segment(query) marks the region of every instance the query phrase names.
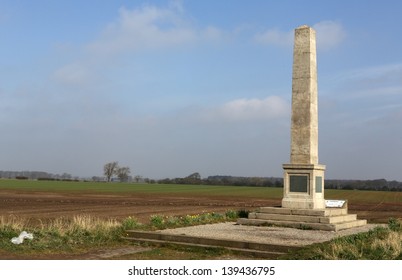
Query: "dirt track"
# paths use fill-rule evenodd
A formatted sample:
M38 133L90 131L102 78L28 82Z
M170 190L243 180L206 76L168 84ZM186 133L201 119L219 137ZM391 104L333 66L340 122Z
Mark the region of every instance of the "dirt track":
M279 199L274 200L253 198L225 197L202 196L194 197L172 195L130 194L85 193L63 192L45 192L0 190L0 216L8 216L13 215L34 220L45 220L60 217L70 217L78 215L87 214L95 217L123 219L129 216L134 216L141 222L147 222L150 215L156 214L165 215L182 215L206 212L217 212L232 209L244 209L251 210L263 206L277 206L281 204ZM402 218L402 203L361 204L351 203L349 207L349 212L358 214L358 219L367 219L371 222L385 222L391 217Z

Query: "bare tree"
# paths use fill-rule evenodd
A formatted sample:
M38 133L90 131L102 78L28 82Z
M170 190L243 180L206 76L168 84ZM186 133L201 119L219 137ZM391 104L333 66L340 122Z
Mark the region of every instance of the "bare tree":
M119 168L118 166L118 162L116 161L114 162L106 163L104 166L104 174L106 177L108 182L110 182L111 178L116 172Z
M118 167L116 170L116 174L120 180L122 182L126 182L128 179L130 172L130 168L128 167Z
M138 183L142 178L142 176L138 175L134 177L135 181Z

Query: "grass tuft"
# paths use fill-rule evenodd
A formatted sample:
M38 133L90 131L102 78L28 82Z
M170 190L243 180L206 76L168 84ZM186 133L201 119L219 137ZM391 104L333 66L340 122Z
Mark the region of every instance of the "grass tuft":
M152 215L150 218L150 225L151 229L161 229L182 227L199 225L206 224L232 221L236 220L239 216L237 211L232 210L228 210L223 214L213 212L211 213L206 213L189 215L181 216L170 216Z
M71 250L78 247L93 247L106 245L116 243L121 237L124 230L122 224L115 220L103 220L89 216L85 215L81 216L76 216L71 219L60 218L46 222L48 223L41 222L36 226L30 226L29 221L22 218L0 216L0 248L12 251L38 251ZM22 230L32 233L34 237L33 240L24 240L23 244L16 245L11 243L11 238L19 236Z
M215 213L208 213L189 215L177 217L173 216L167 217L156 215L150 216L150 225L142 225L134 217L128 217L121 221L110 219L106 220L93 217L89 215L81 215L70 218L61 217L56 219L44 221L41 220L32 225L28 219L19 218L14 216L0 216L0 248L7 251L14 252L34 253L43 252L70 252L77 250L88 248L94 248L121 244L123 235L126 230L140 229L158 229L171 228L227 221L234 220L237 216L236 211L229 210L225 214ZM16 245L11 243L11 239L18 236L23 230L33 234L33 240L24 240L23 244Z
M401 225L402 221L397 219L390 219L387 227L377 227L367 232L357 234L343 237L336 238L331 241L316 245L307 246L303 249L290 254L285 257L287 259L320 260L398 260L402 259L402 229Z

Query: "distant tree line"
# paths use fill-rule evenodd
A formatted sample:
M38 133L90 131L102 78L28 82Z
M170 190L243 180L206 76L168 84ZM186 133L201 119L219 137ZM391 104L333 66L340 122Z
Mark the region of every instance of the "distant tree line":
M54 174L46 172L40 171L0 171L0 178L19 179L43 180L63 180L67 181L70 180L74 180L74 181L79 179L78 177L74 177L70 174L66 173L60 174Z
M250 186L273 187L283 187L283 178L267 177L246 177L228 176L224 176L218 175L212 176L202 179L199 173L197 172L183 178L176 178L172 179L166 178L167 179L158 180L157 183L164 184L183 184L206 185L216 185L239 186Z
M122 182L133 181L138 183L141 182L145 183L174 184L207 185L249 186L270 187L283 187L283 178L275 177L249 177L227 176L217 175L208 177L203 179L198 172L193 173L183 178L179 178L156 180L142 177L138 175L133 178L129 175L131 170L127 167L119 167L117 162L114 162L105 164L104 169L106 180L111 180L114 175ZM396 191L402 191L402 182L396 181L387 181L386 179L366 180L336 180L330 179L325 181L325 189L356 190ZM17 179L48 180L71 181L78 181L79 177L74 177L68 173L56 174L40 171L0 171L0 178ZM104 181L105 177L99 177L93 176L92 181ZM109 170L110 178L106 174Z
M402 182L394 181L396 180L390 181L385 180L387 179L377 179L373 180L325 180L325 189L332 189L355 190L366 190L387 191L402 191Z
M202 179L199 173L196 172L186 177L170 179L168 178L156 181L156 183L163 184L183 184L206 185L217 185L240 186L276 187L283 187L283 178L275 177L247 177L227 176L215 175L217 176L212 176ZM378 179L374 180L325 180L325 188L328 189L357 190L366 190L389 191L402 191L402 182L394 181L388 181L384 179Z

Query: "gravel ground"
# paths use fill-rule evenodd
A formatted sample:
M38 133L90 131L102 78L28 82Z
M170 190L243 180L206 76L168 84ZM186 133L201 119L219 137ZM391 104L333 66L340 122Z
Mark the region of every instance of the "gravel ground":
M325 242L337 237L359 233L368 231L379 225L377 224L368 224L364 226L335 232L314 230L303 230L290 228L278 227L249 226L239 225L233 222L228 222L226 223L212 224L164 230L158 231L162 233L184 235L220 239L225 239L242 241L291 246L303 246L312 244Z

